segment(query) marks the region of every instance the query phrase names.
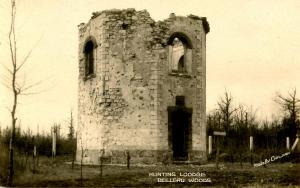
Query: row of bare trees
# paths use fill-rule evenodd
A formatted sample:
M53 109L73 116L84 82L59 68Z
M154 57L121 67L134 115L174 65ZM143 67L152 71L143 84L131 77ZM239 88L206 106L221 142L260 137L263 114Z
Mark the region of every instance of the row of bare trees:
M297 133L297 127L299 130L299 125L300 101L297 97L296 89L286 95L284 95L277 93L274 101L281 107L282 117L268 121L260 121L256 116L256 112L251 108L241 105L236 106L233 102L233 98L231 94L226 91L223 97L220 98L218 102L218 107L207 116L208 135L213 135L213 131L219 130L226 131L227 135L223 140L223 144L221 149L225 153L229 155L230 160L233 160L234 156L240 153L247 153L249 150L249 137L251 136L254 138L255 152L263 154L272 153L281 153L285 148L286 137L289 137L292 143L294 141Z
M15 129L14 148L14 153L13 164L14 176L30 170L34 173L36 173L38 169L38 165L39 157L52 159L52 155L53 141L53 136L51 132L45 132L34 134L32 132L29 128L26 130L22 130L20 123ZM72 112L70 118L67 123L69 128L69 131L66 137L56 135L56 155L68 157L71 161L72 158L72 169L74 165L76 149L76 137L74 129L73 118ZM2 128L2 130L0 126L0 185L8 184L7 179L9 175L8 171L9 167L9 149L11 137L11 127Z
M293 139L295 138L297 131L297 127L299 130L300 120L299 122L300 104L300 99L298 98L297 97L297 93L295 88L292 92L289 92L287 96L284 96L280 94L277 94L277 97L275 101L280 105L284 114L283 123L287 129L287 136L291 137Z

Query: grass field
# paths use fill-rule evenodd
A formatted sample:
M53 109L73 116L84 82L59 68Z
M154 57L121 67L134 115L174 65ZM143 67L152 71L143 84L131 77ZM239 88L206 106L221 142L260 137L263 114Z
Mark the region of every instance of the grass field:
M254 186L259 187L286 186L295 187L300 186L300 163L270 163L264 167L253 167L248 163L244 163L242 167L237 163L221 163L218 170L212 162L204 165L169 165L165 166L161 165L157 166L153 165L143 166L132 166L128 170L126 166L106 165L103 168L103 174L100 178L100 170L99 166L83 166L83 179L81 183L80 174L80 165L75 165L73 170L67 158L59 158L53 159L44 157L39 159L39 165L36 173L34 175L29 167L23 172L16 175L14 182L14 186L21 187L78 187L82 186L87 187L163 187L226 187L250 187ZM168 181L178 181L184 179L185 182L165 182ZM198 182L187 182L190 180L194 180ZM165 176L159 176L163 172ZM210 181L212 182L199 182L200 181ZM157 182L159 181L166 181L164 182Z

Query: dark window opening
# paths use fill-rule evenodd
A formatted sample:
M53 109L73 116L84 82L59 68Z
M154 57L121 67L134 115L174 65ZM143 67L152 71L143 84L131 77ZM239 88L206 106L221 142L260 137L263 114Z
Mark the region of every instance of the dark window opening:
M175 102L176 106L185 106L185 97L183 96L176 96L176 104Z
M182 55L179 60L178 65L178 72L186 72L186 69L184 59L184 55Z
M122 23L122 29L127 30L128 29L129 25L125 23Z
M94 45L92 41L88 41L85 46L84 50L85 58L85 70L86 76L93 74L94 74Z

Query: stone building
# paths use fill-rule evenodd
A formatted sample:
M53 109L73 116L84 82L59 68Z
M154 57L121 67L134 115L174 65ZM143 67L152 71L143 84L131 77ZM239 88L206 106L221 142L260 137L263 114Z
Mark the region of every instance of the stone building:
M132 163L158 163L168 159L175 161L199 161L206 160L206 39L206 35L209 31L209 26L206 18L193 15L185 17L171 14L167 20L155 22L146 10L138 11L132 9L118 10L114 9L94 13L90 21L79 25L79 61L78 116L78 127L77 160L80 160L82 155L84 163L98 163L99 157L102 153L107 163L126 163L126 152L130 154Z

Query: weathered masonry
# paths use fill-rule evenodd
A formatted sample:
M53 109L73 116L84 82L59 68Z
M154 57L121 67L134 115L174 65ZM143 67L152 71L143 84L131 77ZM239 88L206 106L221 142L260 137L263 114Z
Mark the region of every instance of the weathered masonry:
M130 154L132 163L158 163L165 160L182 161L199 161L206 160L206 125L205 121L206 97L206 35L209 31L209 26L205 17L190 15L186 17L171 15L167 20L155 22L146 10L138 11L132 9L124 10L109 10L93 13L92 17L88 23L79 25L79 64L78 127L77 160L80 160L82 155L84 163L98 163L100 153L104 153L106 163L125 163L127 159L126 152Z

